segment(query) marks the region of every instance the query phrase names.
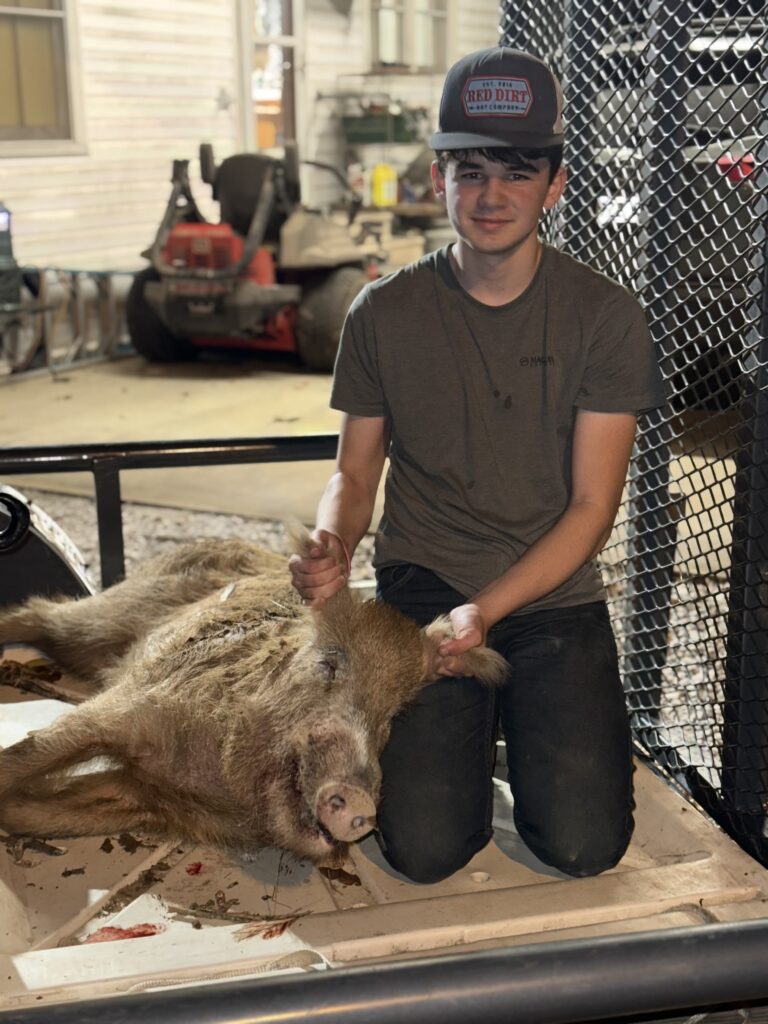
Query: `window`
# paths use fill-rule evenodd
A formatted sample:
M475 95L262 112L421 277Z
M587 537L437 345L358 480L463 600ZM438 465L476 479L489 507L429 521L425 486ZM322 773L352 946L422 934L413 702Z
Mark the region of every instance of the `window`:
M15 142L31 140L70 140L74 136L67 64L67 28L64 0L0 0L0 142Z
M267 149L296 138L295 93L295 40L293 23L292 0L255 0L254 42L252 66L252 95L255 123L255 141L258 149Z
M440 72L447 68L447 0L372 0L372 20L373 66L375 70Z

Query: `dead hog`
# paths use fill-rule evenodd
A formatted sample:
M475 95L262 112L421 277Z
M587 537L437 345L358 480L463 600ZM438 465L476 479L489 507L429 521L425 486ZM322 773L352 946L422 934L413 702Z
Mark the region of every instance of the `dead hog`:
M0 615L0 642L26 642L45 652L65 670L92 681L100 691L53 724L0 752L0 824L10 832L41 836L102 834L131 829L243 851L278 846L317 863L341 862L348 845L373 829L380 782L379 755L388 737L391 717L433 678L437 647L447 630L443 621L422 630L384 603L357 603L345 589L316 613L305 610L289 583L285 559L239 540L192 543L151 561L126 581L94 597L58 602L37 598ZM504 676L506 662L488 649L476 649L467 659L467 670L492 684ZM101 760L77 775L72 771L95 758Z

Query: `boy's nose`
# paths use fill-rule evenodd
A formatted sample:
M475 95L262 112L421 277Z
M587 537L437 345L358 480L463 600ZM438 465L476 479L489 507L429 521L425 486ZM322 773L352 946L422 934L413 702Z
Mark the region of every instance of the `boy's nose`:
M489 177L486 181L483 189L481 193L481 200L484 205L491 206L496 206L503 205L506 199L504 188L504 183L495 178Z

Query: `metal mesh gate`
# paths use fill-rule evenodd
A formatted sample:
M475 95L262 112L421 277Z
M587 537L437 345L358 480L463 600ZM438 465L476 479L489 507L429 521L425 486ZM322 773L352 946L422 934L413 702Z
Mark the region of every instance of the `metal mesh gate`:
M617 527L602 557L621 649L628 704L636 739L751 853L768 864L768 285L768 4L761 0L503 0L501 30L503 42L545 58L561 76L566 96L568 186L565 199L544 228L555 245L629 286L644 305L671 397L669 408L644 418Z

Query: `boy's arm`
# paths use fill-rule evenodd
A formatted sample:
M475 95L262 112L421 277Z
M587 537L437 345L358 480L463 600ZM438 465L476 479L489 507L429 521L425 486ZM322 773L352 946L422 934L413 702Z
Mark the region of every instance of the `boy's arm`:
M307 603L319 604L346 584L352 554L371 522L379 482L385 460L386 422L384 417L362 417L345 414L342 419L335 472L329 480L319 504L315 530L311 533L315 544L308 556L293 555L288 562L293 584Z
M455 638L441 644L444 674L451 675L451 657L484 642L489 628L506 615L530 604L565 582L585 563L599 552L609 537L621 499L636 429L636 418L633 414L595 412L578 409L576 416L572 452L572 486L571 497L564 513L555 525L538 539L510 569L489 584L466 604L454 609L451 614Z

